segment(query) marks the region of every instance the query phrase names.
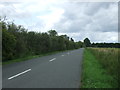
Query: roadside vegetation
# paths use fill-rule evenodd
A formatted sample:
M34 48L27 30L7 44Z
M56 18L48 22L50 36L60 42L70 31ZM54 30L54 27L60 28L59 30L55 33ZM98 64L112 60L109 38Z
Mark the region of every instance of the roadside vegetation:
M26 58L32 58L33 56L36 57L50 53L56 52L57 51L61 51L68 50L77 49L83 46L83 43L80 41L76 42L71 38L66 35L58 35L58 33L54 30L50 30L47 32L39 32L29 31L26 29L21 25L17 25L13 22L8 22L4 17L3 21L1 18L0 21L0 27L2 27L2 62L7 62L12 60L13 61L20 61L21 58L21 61L25 59Z
M0 64L4 65L9 64L16 62L19 62L28 60L41 57L44 56L46 56L59 53L62 52L68 51L70 50L66 50L62 51L56 51L43 54L37 55L30 55L22 57L15 59L10 60L0 63Z
M118 88L119 86L118 87L119 82L120 82L118 78L119 76L118 77L120 63L118 61L118 57L119 57L118 53L120 53L120 49L116 48L87 48L86 50L85 48L84 57L83 66L82 83L82 88Z

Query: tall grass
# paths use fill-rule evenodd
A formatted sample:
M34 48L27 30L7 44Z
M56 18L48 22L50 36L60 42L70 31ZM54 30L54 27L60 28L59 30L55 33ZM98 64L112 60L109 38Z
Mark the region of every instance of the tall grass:
M92 53L89 51L91 50L85 49L84 54L83 66L82 77L82 81L81 81L82 83L81 88L115 88L116 86L115 87L114 82L116 82L111 75L106 73L107 72L102 66Z
M107 70L107 73L111 75L115 80L115 82L116 80L115 85L118 86L118 81L120 84L120 81L118 77L120 76L118 75L120 70L119 71L120 67L120 62L119 64L118 60L120 57L118 54L120 53L120 49L116 48L89 48L88 50L92 52L95 57L101 64L103 68Z

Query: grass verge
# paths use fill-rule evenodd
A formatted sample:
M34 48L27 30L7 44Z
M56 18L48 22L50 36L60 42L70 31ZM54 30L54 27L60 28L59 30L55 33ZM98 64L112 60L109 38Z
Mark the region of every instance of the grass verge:
M7 61L3 62L2 61L2 65L11 64L12 63L24 61L36 58L40 57L54 54L67 51L71 51L70 50L67 50L63 51L59 51L51 52L43 54L37 55L31 55L20 58Z
M95 57L89 50L85 49L84 54L83 67L82 80L82 84L81 88L114 88L114 83L115 81L112 76L107 73L107 71L106 71Z

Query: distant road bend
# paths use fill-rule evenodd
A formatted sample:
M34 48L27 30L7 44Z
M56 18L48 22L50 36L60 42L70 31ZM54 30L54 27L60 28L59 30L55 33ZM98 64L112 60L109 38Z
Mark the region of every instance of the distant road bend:
M52 55L42 57L25 61L22 62L5 65L4 65L2 69L3 69L3 88L78 88L80 87L81 73L82 58L83 54L83 48L75 50L73 50L59 53Z

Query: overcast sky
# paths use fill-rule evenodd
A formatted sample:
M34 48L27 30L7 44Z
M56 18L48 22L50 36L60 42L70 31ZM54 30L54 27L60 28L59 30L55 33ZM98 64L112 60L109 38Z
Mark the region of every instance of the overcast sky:
M59 0L29 0L29 3L27 0L23 2L6 2L0 3L0 13L1 11L0 16L5 16L5 14L8 18L9 19L14 20L15 23L19 25L22 25L28 29L29 31L46 32L51 29L55 29L58 33L59 35L63 34L67 34L70 38L71 37L76 41L83 41L87 36L91 41L92 42L118 42L118 3L116 2L74 2L68 1L64 2Z

